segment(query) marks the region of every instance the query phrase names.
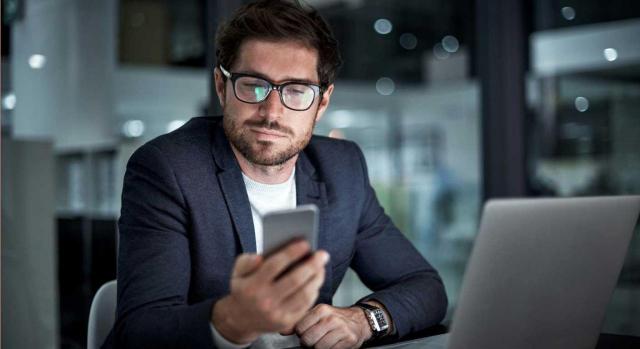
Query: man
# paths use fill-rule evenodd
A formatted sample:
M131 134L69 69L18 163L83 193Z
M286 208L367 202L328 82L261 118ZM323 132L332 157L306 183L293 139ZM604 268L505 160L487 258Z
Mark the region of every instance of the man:
M370 186L362 153L354 143L312 135L313 127L328 107L340 61L337 44L325 22L315 10L287 0L257 1L240 9L229 22L218 28L215 89L223 109L223 117L195 118L180 129L149 142L136 151L128 163L123 192L120 232L117 321L107 343L120 348L211 348L312 346L318 348L352 348L383 337L397 338L440 322L446 310L446 297L440 277L385 215ZM262 227L258 218L267 211L314 203L320 208L319 250L292 269L287 268L310 252L306 242L292 243L268 258L262 257ZM331 300L349 266L374 293L349 308L331 307Z

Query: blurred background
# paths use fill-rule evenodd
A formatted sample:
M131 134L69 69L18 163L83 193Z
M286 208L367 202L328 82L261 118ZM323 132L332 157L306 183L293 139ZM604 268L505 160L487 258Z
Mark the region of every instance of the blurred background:
M450 300L450 320L485 200L496 197L578 196L640 193L640 1L614 0L308 0L328 19L340 43L345 65L340 72L332 102L315 133L354 140L362 147L368 163L370 177L380 200L397 225L442 274ZM177 128L193 116L220 113L212 87L212 71L215 64L213 38L217 24L243 3L239 0L2 0L2 347L7 348L85 348L90 303L99 286L116 277L117 223L124 170L130 154L144 142ZM637 230L608 310L603 332L640 336L640 237ZM368 291L350 271L334 299L336 305L349 305Z

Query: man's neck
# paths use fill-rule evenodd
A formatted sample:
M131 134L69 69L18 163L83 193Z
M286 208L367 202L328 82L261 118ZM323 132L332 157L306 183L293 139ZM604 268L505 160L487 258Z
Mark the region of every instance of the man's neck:
M295 166L298 156L296 155L281 165L271 166L260 165L253 163L248 160L232 145L230 145L238 162L242 172L251 179L260 183L269 184L278 184L283 183L289 179Z

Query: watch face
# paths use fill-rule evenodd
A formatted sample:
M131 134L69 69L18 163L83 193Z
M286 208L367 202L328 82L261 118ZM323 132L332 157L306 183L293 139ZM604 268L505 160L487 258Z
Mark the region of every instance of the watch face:
M384 312L380 309L377 309L373 311L373 312L376 322L377 331L385 331L388 327L388 325L384 316Z
M383 315L382 311L377 310L379 311L375 311L375 315L376 319L379 324L384 324L385 322L384 313Z
M358 304L363 310L369 322L374 336L377 337L383 335L388 331L389 325L386 320L385 315L383 310L379 308L365 303L360 303L362 304Z

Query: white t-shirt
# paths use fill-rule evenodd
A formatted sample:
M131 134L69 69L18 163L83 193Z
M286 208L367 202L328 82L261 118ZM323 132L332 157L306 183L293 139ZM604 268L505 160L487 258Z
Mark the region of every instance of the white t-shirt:
M256 250L259 255L263 252L263 230L261 216L269 212L277 210L296 208L296 199L295 168L291 175L285 182L278 184L264 184L253 180L244 174L242 174L250 203L254 227L256 243Z
M256 249L258 254L262 253L264 244L262 223L261 216L269 212L277 210L295 208L296 202L295 167L291 175L285 182L277 184L266 184L255 181L244 174L242 174L250 203L254 227L256 243ZM255 342L244 345L237 345L230 342L220 335L212 324L211 327L215 343L219 348L226 349L235 349L248 347L250 345L254 348L280 348L295 347L300 345L297 335L283 336L278 333L268 333L260 336Z

